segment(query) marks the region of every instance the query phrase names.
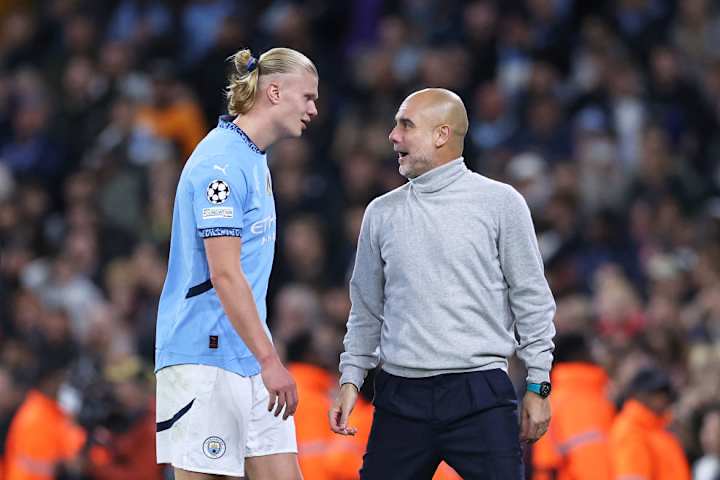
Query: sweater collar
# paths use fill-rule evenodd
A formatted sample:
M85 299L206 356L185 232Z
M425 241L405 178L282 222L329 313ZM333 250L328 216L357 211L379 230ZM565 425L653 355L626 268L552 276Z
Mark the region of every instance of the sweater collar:
M431 193L436 192L446 187L458 179L468 171L467 167L465 166L463 156L451 161L446 164L436 167L425 173L413 179L409 180L411 187L422 193Z

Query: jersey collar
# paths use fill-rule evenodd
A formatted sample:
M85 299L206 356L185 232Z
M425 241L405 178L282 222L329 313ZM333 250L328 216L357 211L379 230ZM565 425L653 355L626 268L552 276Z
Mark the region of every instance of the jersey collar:
M261 150L240 127L233 123L234 117L230 115L223 115L219 117L218 128L221 128L229 130L239 135L242 139L248 146L252 150L257 153L265 155L265 151Z

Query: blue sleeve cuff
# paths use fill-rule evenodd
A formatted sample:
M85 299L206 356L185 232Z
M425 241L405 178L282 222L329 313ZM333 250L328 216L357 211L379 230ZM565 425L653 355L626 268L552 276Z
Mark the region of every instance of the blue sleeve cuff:
M199 229L199 233L202 238L216 237L227 236L237 237L241 237L242 228L215 227L211 228Z

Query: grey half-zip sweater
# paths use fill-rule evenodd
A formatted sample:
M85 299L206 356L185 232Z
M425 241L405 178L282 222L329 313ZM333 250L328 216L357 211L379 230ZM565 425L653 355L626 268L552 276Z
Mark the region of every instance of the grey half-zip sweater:
M350 283L351 310L344 341L345 351L340 358L341 383L353 383L360 389L368 370L380 365L390 374L412 378L496 368L507 370L508 359L516 351L527 367L529 382L548 381L552 360L555 304L546 280L529 210L522 196L512 187L467 170L462 157L414 178L404 185L375 199L368 205L363 219L353 274Z

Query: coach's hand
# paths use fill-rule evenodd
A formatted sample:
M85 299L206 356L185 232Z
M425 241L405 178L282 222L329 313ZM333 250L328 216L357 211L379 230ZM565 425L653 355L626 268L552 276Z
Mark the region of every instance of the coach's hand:
M526 392L523 400L523 404L521 426L520 436L522 441L533 442L543 436L548 429L551 417L551 410L549 398L544 398L532 392Z
M284 409L283 420L294 414L297 408L298 402L298 397L297 388L294 380L277 355L273 355L261 364L261 376L264 384L269 394L268 412L275 408L274 416L278 416Z
M341 387L333 406L329 412L329 421L331 430L337 434L346 435L355 435L357 432L357 428L348 426L348 419L355 406L358 396L358 390L356 386L350 383L344 383Z

